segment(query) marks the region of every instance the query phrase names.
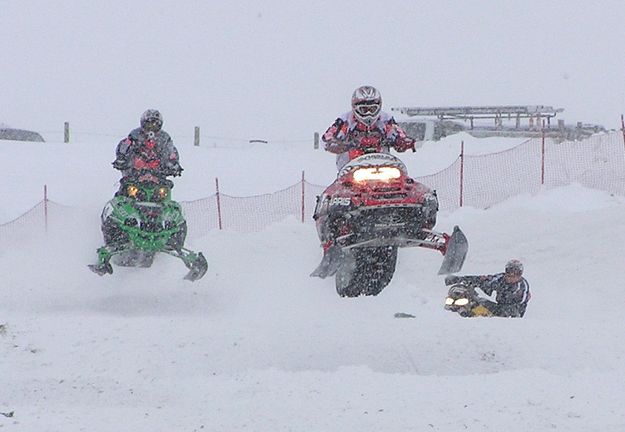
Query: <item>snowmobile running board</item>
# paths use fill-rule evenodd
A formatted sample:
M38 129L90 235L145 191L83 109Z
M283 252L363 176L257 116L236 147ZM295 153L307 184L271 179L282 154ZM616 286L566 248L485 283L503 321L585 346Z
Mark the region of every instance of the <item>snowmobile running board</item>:
M468 240L458 226L455 226L451 235L444 233L428 230L424 230L428 235L423 239L412 239L404 238L391 241L383 239L373 239L357 243L347 246L333 246L328 249L324 255L320 264L309 276L316 277L324 278L334 275L342 263L345 250L361 247L377 247L388 246L411 247L421 247L438 250L444 255L443 261L438 272L439 275L455 273L461 270L468 252Z

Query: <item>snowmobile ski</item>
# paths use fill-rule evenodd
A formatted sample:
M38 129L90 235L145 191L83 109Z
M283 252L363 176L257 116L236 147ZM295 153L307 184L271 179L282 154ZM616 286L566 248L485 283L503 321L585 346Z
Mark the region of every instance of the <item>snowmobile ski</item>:
M468 240L458 226L454 226L452 234L448 239L446 243L446 250L444 253L444 258L438 273L440 275L459 272L464 263L468 250Z

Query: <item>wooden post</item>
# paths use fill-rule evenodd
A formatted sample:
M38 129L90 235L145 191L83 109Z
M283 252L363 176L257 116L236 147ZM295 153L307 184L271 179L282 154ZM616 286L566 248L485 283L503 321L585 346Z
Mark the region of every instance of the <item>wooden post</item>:
M64 143L69 143L70 137L69 122L65 122L64 125Z
M464 180L464 141L461 141L460 165L460 198L459 203L460 207L463 207L463 196L464 190L463 192L464 186L463 184Z
M319 147L319 134L318 132L314 132L314 149L318 149Z
M305 171L302 171L301 184L301 222L304 223L305 219Z
M196 125L194 132L194 146L199 146L200 144L200 128L197 126Z
M625 146L625 122L623 114L621 114L621 122L622 128L621 128L623 136L624 144Z
M218 224L219 230L223 230L222 221L221 209L220 200L220 196L218 179L216 176L215 180L216 188L216 198L217 206L218 220Z
M48 229L48 202L47 189L47 185L44 184L44 200L43 198L44 206L44 214L45 232L47 235Z
M541 185L544 185L545 175L545 122L543 119L542 123L541 144Z

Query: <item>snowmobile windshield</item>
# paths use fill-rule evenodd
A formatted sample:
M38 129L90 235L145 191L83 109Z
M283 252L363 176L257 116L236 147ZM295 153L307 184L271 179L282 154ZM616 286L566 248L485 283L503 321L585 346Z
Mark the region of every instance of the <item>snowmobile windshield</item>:
M338 178L362 168L376 168L378 169L386 167L395 168L399 170L402 174L407 175L407 170L405 165L396 157L390 154L380 153L373 153L360 156L350 161L342 167L338 174Z
M471 295L470 289L467 287L463 285L455 285L450 288L448 292L448 296L451 297L455 298L469 296Z

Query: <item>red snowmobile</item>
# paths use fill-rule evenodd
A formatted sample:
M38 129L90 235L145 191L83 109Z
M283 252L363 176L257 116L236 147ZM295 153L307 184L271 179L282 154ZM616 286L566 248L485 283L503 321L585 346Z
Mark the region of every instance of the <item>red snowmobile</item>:
M455 273L462 268L468 249L468 242L463 232L456 225L451 235L434 231L438 208L438 201L435 191L409 177L405 165L394 155L382 153L369 153L355 157L340 170L336 180L318 197L314 215L318 233L324 252L323 260L311 275L322 278L335 275L336 289L340 296L378 295L393 278L399 248L416 246L438 250L444 257L439 274Z

